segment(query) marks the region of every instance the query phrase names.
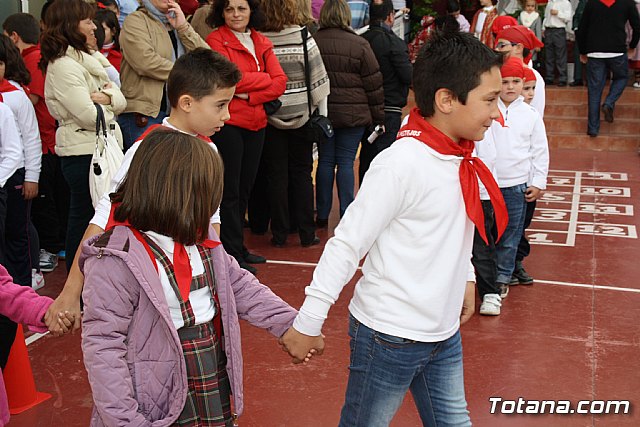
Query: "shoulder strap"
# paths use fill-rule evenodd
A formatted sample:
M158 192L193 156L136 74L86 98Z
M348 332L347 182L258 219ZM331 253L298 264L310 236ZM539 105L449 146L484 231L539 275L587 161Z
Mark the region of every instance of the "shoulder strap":
M307 97L307 101L309 113L310 118L312 113L311 110L311 89L309 64L308 53L307 41L308 37L308 31L305 25L301 31L303 44L305 76L305 80Z

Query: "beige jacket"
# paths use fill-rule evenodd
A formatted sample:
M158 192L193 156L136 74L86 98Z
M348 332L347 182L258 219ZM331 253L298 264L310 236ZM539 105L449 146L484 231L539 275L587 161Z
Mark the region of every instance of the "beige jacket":
M156 117L160 110L164 85L173 66L173 46L166 27L142 7L126 17L119 39L123 56L120 74L123 93L127 100L127 107L125 112L135 112L149 116ZM199 47L210 48L205 42L195 31L189 23L177 30L178 36L187 52Z
M122 135L114 117L126 108L126 100L118 87L109 80L106 70L110 65L109 61L99 52L95 52L91 55L69 47L65 55L48 64L45 83L45 101L52 116L60 123L56 133L55 153L61 156L92 155L94 150L96 141L95 133L97 113L96 108L90 97L90 93L102 91L111 97L111 104L102 106L108 126L115 122L116 136L122 146ZM103 89L107 83L111 83L111 88Z

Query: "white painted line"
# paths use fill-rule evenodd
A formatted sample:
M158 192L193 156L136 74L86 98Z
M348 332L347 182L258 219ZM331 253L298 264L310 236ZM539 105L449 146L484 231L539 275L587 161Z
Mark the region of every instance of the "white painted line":
M640 293L640 289L627 288L610 286L594 285L575 283L556 281L540 280L536 279L535 283L551 285L585 288L604 290L618 291L623 292ZM294 261L276 260L267 260L267 263L277 264L281 265L304 266L317 266L317 263L299 262Z
M35 333L26 339L25 342L27 346L38 340L43 337L49 334L49 331L48 331L44 333Z
M570 216L568 228L567 238L566 242L567 246L575 246L575 242L576 232L578 217L578 211L580 202L581 182L582 181L581 172L576 172L575 176L574 187L574 193L572 199L571 215Z
M640 289L629 288L609 286L595 285L584 284L554 281L541 280L535 279L535 283L553 285L584 288L603 290L607 290L623 292L640 293Z

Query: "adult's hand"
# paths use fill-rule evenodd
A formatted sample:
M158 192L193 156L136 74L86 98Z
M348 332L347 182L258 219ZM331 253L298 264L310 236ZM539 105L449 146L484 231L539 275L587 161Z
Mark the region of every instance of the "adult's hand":
M182 10L176 0L168 0L168 12L166 16L171 26L176 29L180 28L187 23L186 18Z
M111 97L105 93L103 92L94 92L90 94L90 96L91 100L95 103L97 103L103 105L110 105L111 103Z

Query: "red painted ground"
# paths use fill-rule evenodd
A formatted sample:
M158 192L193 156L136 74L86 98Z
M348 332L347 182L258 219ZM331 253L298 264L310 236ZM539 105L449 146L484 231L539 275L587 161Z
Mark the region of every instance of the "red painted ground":
M535 245L526 267L541 283L528 287L513 287L503 306L503 314L495 318L476 316L462 329L465 358L466 391L473 425L484 427L517 426L564 427L603 426L640 426L640 327L640 261L640 243L639 239L598 235L577 235L573 247ZM324 327L327 344L325 355L316 359L307 367L291 365L273 337L248 325L243 325L243 345L245 357L245 393L246 411L239 421L240 426L287 426L320 427L337 425L347 378L348 351L347 322L347 304L353 289L352 285L346 287ZM59 339L45 337L29 346L38 388L54 395L52 399L25 413L12 418L9 427L87 426L92 402L76 334ZM586 176L582 178L583 192L586 185L630 188L630 197L604 196L583 196L580 201L633 206L634 214L640 209L640 161L637 154L570 150L553 150L552 169L588 172L620 172L629 174L626 182L598 181ZM493 395L508 400L526 399L593 400L630 400L632 408L629 415L491 415L489 399ZM314 267L268 264L260 267L258 277L295 307L301 304ZM271 248L268 236L247 235L247 246L271 260L316 262L321 252L321 247L302 249L293 235L288 246L282 249ZM585 213L577 216L578 223L590 221L599 232L620 232L618 224L640 228L637 216ZM419 426L420 422L411 398L407 397L392 426ZM42 294L56 295L64 279L63 266L46 276L47 285ZM532 229L567 231L569 224L534 221ZM632 289L637 292L595 288L590 285ZM566 235L548 233L554 241L566 241ZM546 282L560 282L589 285L584 288ZM557 209L559 205L549 202L538 207ZM328 233L322 230L319 235L325 243ZM555 187L549 187L550 191L573 191ZM332 217L330 226L335 226L338 217Z

